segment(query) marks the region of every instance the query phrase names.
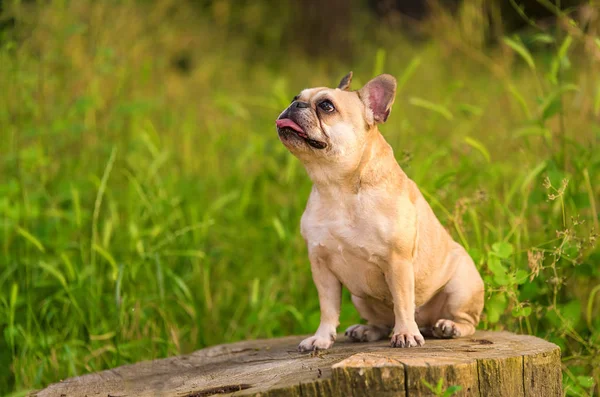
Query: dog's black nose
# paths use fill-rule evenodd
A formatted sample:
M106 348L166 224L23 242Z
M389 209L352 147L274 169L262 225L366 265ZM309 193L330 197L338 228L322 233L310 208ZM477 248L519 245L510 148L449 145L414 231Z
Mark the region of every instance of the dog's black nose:
M310 107L309 103L305 102L297 101L295 103L295 107L300 108L306 108Z

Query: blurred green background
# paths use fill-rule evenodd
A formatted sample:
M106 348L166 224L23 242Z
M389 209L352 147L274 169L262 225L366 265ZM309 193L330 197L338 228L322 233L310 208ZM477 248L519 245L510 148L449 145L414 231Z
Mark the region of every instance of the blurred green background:
M301 164L280 144L273 124L276 117L302 88L334 85L350 70L354 71L354 89L381 72L394 74L400 84L390 120L381 129L405 171L415 180L447 229L470 251L486 281L487 300L480 328L535 334L562 346L565 393L576 396L594 395L600 381L600 251L597 244L600 197L600 13L595 2L535 0L521 1L358 1L126 0L28 1L2 0L0 15L0 394L20 395L59 380L128 363L184 353L217 343L314 332L318 323L318 302L298 224L311 186ZM360 320L345 293L340 330Z

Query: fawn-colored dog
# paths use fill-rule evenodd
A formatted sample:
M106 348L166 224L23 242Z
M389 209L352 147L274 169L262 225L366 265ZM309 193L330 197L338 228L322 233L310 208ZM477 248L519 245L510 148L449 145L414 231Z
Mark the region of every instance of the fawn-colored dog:
M396 161L391 148L379 131L377 125L387 120L395 97L396 81L391 75L379 75L357 91L349 90L352 73L344 77L336 89L322 87L303 90L281 114L276 122L280 140L304 165L314 184L301 223L301 232L307 244L313 277L318 291L322 319L315 335L300 342L299 350L328 349L333 345L339 320L342 284L352 293L352 301L367 325L353 325L346 330L346 334L352 341L374 341L390 337L392 347L411 347L424 345L423 335L441 338L451 338L472 335L478 323L484 302L484 285L475 265L463 247L454 241L438 220L416 185L402 170Z

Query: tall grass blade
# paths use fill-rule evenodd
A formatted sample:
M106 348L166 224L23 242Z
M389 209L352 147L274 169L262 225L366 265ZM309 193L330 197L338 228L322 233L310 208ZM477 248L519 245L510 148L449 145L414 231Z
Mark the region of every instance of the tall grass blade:
M116 148L113 148L105 168L96 196L92 218L92 226L91 249L90 254L92 269L95 265L95 254L99 247L102 250L97 244L98 236L98 230L97 228L102 202L109 177L115 161L117 152ZM116 272L113 272L113 278L116 278ZM116 264L114 264L114 268L116 269Z
M409 99L409 104L432 111L440 115L449 121L453 120L454 116L445 106L437 104L421 98L413 97Z
M535 63L531 54L521 41L517 39L512 39L508 37L504 37L503 40L505 44L506 44L521 56L521 57L527 64L532 71L535 71L536 69Z
M45 253L45 249L42 243L36 237L26 230L19 226L17 226L17 232L23 237L40 251L40 252Z
M372 75L375 76L382 74L384 71L385 62L386 58L386 53L385 49L381 48L379 48L376 53L374 66L373 70Z
M491 161L491 156L488 150L483 143L471 137L465 137L464 139L465 143L477 150L485 159L489 164Z
M414 74L420 65L421 63L421 59L418 55L411 60L411 61L405 69L397 80L397 93L399 93L408 81Z
M549 73L549 79L552 83L557 84L558 82L558 74L560 70L561 65L566 58L569 49L573 41L573 39L569 34L564 40L561 45L556 55L553 59L551 65L551 69Z

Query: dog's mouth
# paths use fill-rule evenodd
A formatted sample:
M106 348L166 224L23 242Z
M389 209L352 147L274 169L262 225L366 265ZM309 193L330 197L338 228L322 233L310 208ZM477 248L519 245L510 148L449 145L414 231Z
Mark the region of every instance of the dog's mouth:
M288 118L285 118L276 120L276 125L280 134L285 132L294 134L302 139L312 147L318 149L323 149L328 145L325 143L317 140L311 139L297 123L292 120Z

